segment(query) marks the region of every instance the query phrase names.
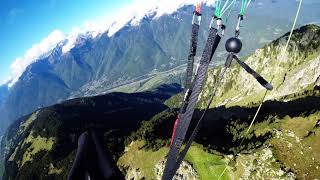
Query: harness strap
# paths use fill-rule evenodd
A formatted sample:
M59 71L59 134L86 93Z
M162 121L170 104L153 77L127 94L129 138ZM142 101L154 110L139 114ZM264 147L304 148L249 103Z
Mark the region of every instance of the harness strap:
M172 143L170 149L168 157L164 171L162 179L165 180L172 179L176 171L174 170L176 165L178 156L183 142L192 118L195 108L197 102L205 81L209 64L220 42L221 38L218 34L218 29L211 27L209 31L209 34L199 66L194 80L190 89L186 92L186 96L183 105L180 110L179 117L179 121L177 124Z
M196 54L198 38L199 28L200 26L197 24L193 23L192 28L191 38L190 43L190 50L188 58L187 69L186 79L185 84L185 89L189 89L191 87L192 83L193 68L194 64L194 58Z

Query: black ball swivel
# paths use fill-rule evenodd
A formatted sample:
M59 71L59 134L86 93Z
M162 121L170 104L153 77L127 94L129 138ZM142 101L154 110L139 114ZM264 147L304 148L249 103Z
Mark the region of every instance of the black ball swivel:
M241 43L240 39L233 37L229 39L226 42L225 47L227 51L227 52L231 53L235 53L236 54L240 52L242 48L242 41Z

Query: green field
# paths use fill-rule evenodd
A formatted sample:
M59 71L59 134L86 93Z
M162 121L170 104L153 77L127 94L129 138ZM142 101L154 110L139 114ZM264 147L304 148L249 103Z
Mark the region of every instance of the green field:
M154 169L156 164L165 159L165 157L169 149L168 147L164 147L156 151L147 150L143 149L144 143L143 141L135 141L130 144L127 150L123 156L118 160L118 165L124 168L128 167L140 170L146 179L156 179L155 173ZM224 170L226 166L226 162L222 158L222 157L217 155L208 153L204 151L200 145L194 144L190 149L186 156L185 160L190 163L198 174L201 179L218 179ZM228 169L222 176L221 180L226 180L230 179L229 173Z

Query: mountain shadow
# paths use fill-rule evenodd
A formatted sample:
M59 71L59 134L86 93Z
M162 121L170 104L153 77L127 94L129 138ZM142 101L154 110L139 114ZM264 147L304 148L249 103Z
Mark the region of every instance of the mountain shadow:
M124 139L133 131L139 128L141 121L149 119L167 108L163 103L174 94L181 92L181 87L176 84L171 85L164 85L151 91L147 92L127 94L125 93L112 93L99 96L73 99L47 108L40 109L34 113L18 120L12 124L3 139L2 145L2 149L5 155L5 173L2 179L57 179L61 178L66 179L74 157L77 146L77 139L82 132L93 129L99 133L103 138L108 147L109 151L113 153L113 158L116 160L124 150ZM52 167L62 171L52 171Z
M271 136L270 132L264 134L257 137L251 130L246 136L244 134L251 122L256 112L257 107L242 107L238 106L226 108L224 105L213 109L209 109L195 141L209 149L213 149L222 153L237 153L240 151L246 151L260 146ZM127 144L134 140L141 139L146 140L145 148L156 150L164 146L169 144L173 127L177 115L178 109L166 111L155 116L149 121L144 122L140 129L128 137ZM320 110L320 96L308 96L303 98L298 99L287 102L271 101L266 101L263 105L259 114L254 124L270 119L275 118L281 119L286 116L295 117L305 117L315 112ZM202 114L203 110L196 109L194 116L187 134L187 139L188 139Z

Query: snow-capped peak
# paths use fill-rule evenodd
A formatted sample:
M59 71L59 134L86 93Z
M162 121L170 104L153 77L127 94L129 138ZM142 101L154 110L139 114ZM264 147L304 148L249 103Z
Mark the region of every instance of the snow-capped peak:
M107 32L109 37L111 37L126 25L137 26L144 17L147 16L153 15L154 20L155 19L167 14L171 14L176 11L183 6L196 4L200 1L208 6L214 5L215 0L147 0L137 0L133 2L135 3L129 5L118 12L118 13L108 17L100 22L85 22L82 27L74 27L70 33L65 34L59 30L56 30L51 33L39 43L34 45L27 51L23 57L16 58L10 67L11 73L8 83L9 87L13 86L28 66L33 63L41 57L48 54L56 47L62 45L62 53L67 53L76 45L78 37L81 35L88 35L88 37L94 38L103 33Z
M9 82L8 86L11 87L19 78L25 70L27 66L34 62L40 57L47 53L56 47L58 43L62 41L66 38L64 34L60 31L59 30L55 30L51 33L39 43L34 45L28 50L27 51L23 57L18 58L12 63L10 67L11 71L11 76L8 81L10 81Z
M130 23L130 25L134 26L139 25L140 21L146 16L154 15L155 19L167 14L171 14L176 11L180 8L184 6L196 4L196 3L201 2L200 1L208 6L210 6L214 5L215 0L159 0L149 0L147 1L143 0L139 0L124 9L118 14L122 14L121 15L116 17L115 20L110 26L107 30L108 30L108 36L110 37L112 36L127 24Z

